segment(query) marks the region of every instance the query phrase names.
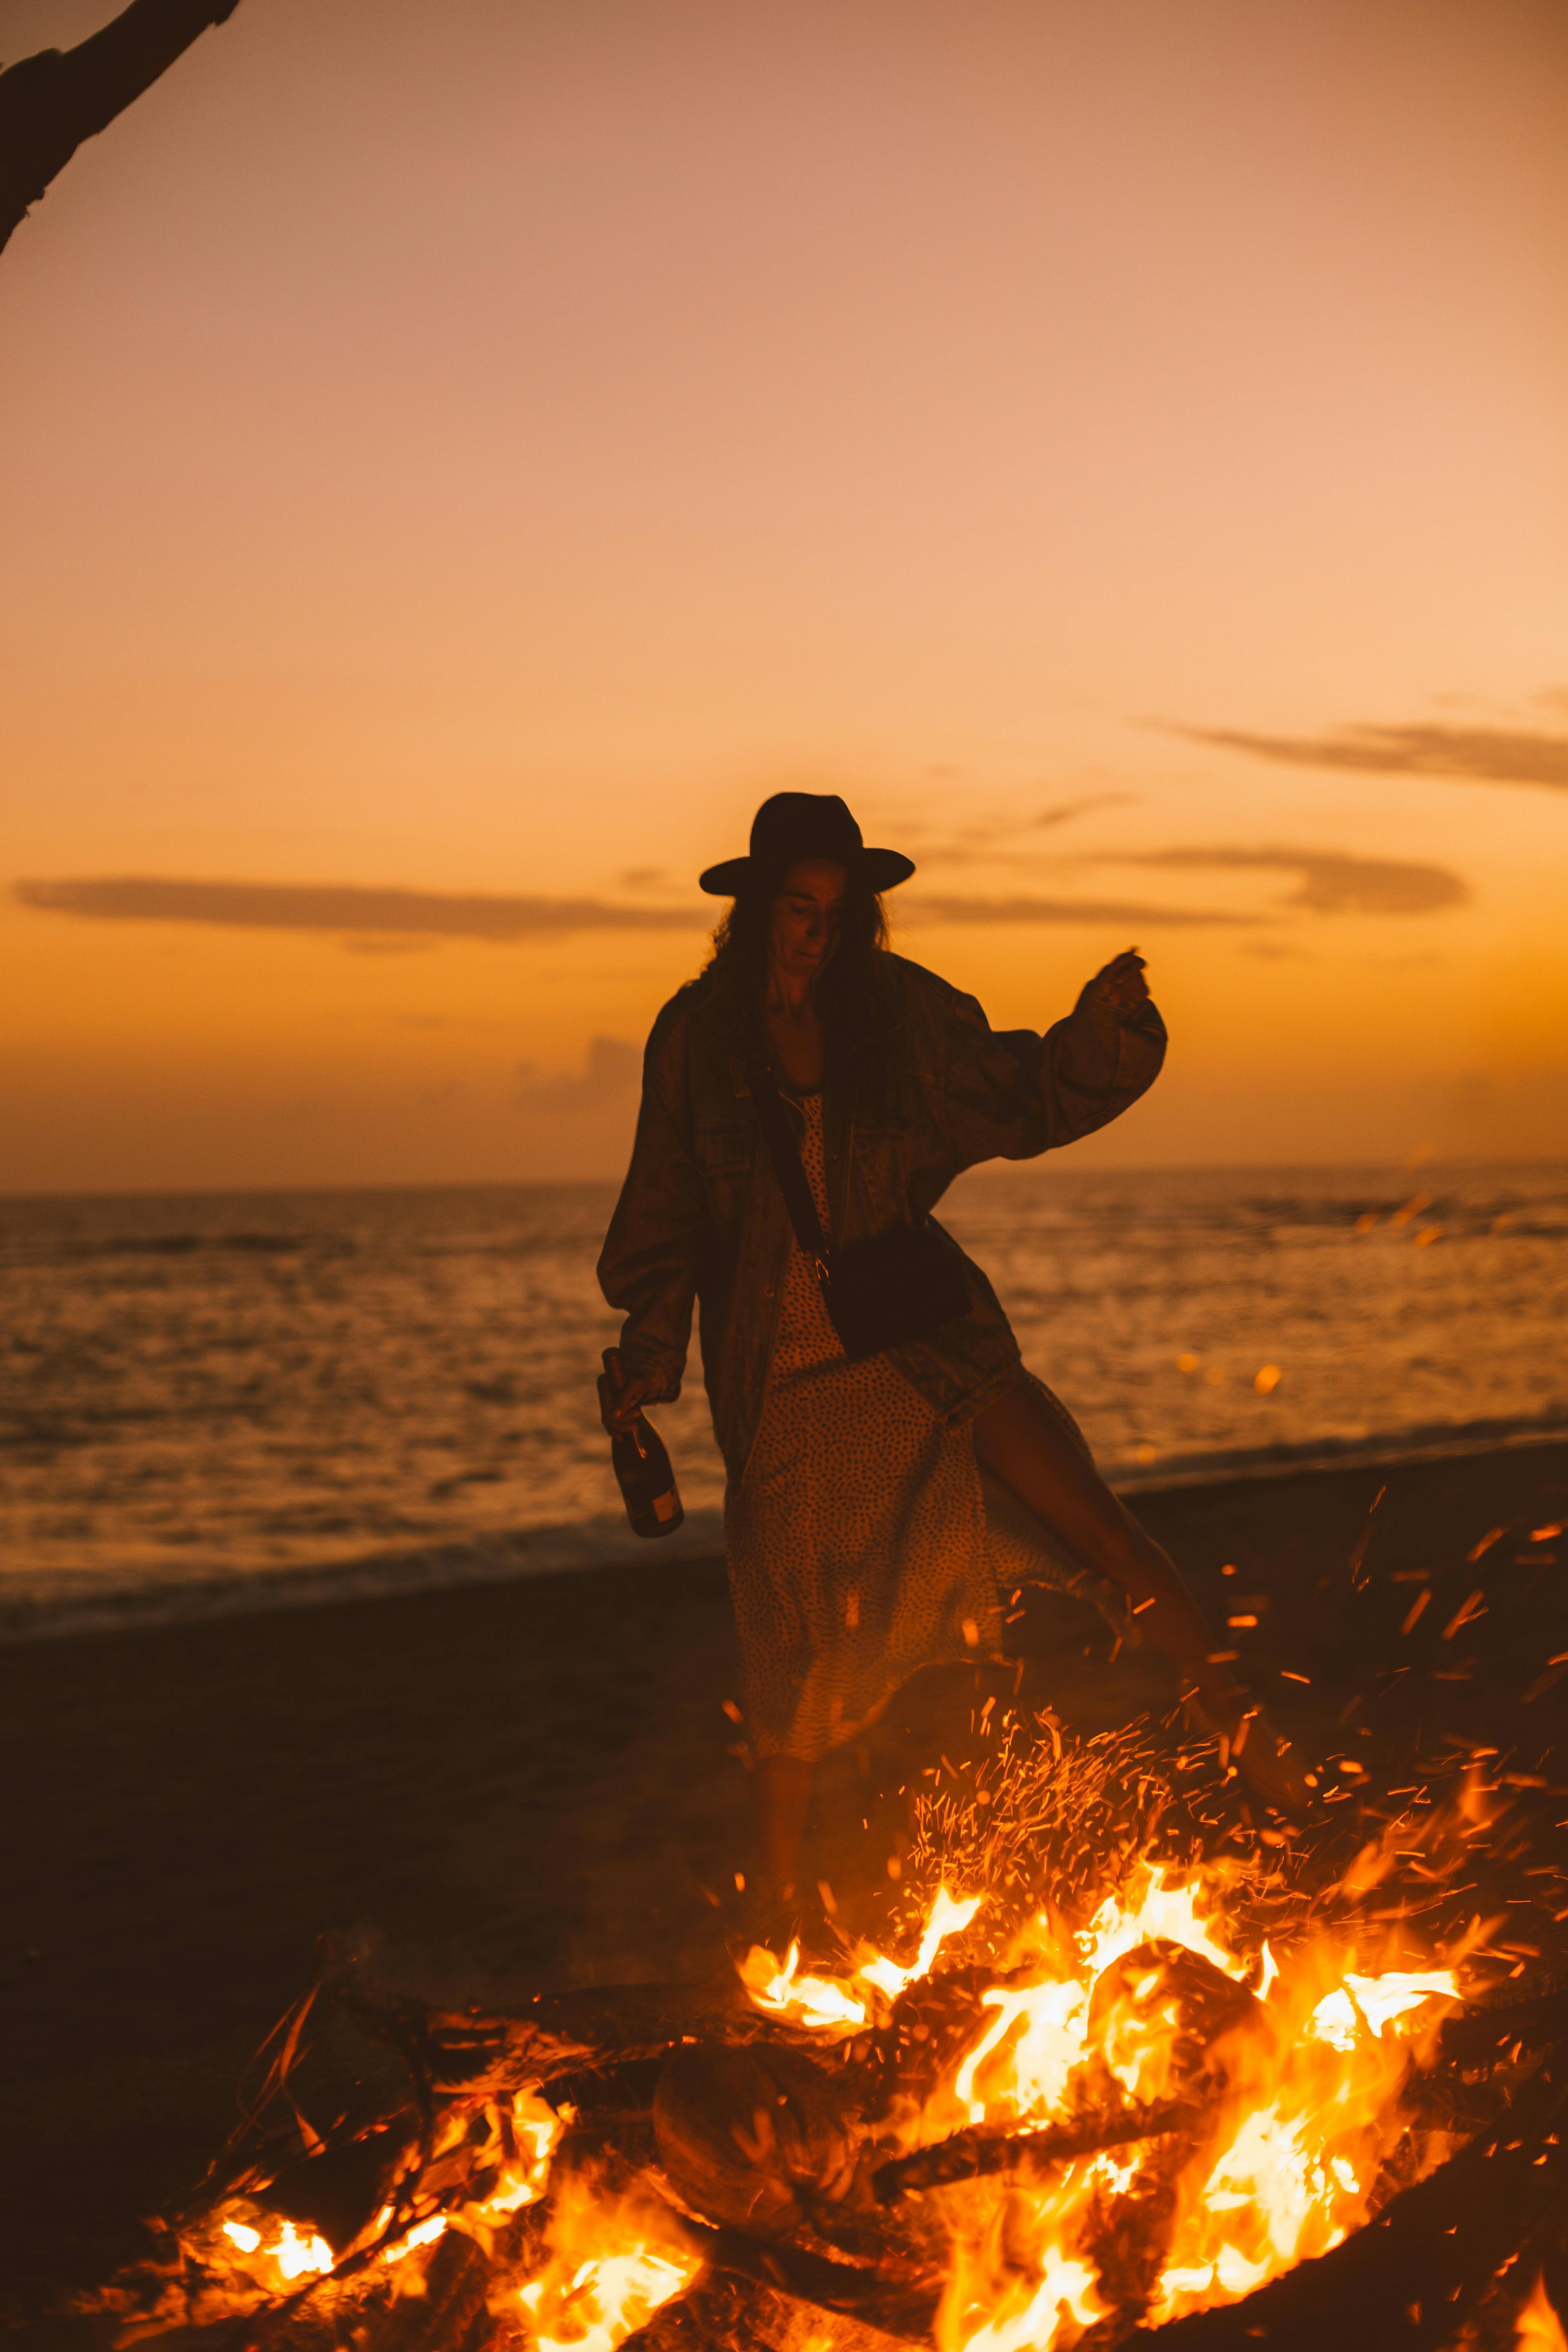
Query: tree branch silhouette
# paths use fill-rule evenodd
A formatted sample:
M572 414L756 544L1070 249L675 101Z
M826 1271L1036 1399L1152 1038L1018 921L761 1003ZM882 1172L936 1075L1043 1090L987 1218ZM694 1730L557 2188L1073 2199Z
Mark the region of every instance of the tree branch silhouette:
M208 27L227 21L239 0L133 0L112 22L68 51L47 49L0 71L0 248L85 140L98 133L147 89Z

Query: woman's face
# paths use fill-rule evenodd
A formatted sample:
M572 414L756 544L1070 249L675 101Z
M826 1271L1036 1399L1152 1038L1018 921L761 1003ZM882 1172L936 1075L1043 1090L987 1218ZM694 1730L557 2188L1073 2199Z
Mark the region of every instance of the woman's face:
M837 941L840 917L847 883L847 867L824 860L802 860L788 868L773 903L770 942L773 962L788 977L809 981L821 971L829 959Z

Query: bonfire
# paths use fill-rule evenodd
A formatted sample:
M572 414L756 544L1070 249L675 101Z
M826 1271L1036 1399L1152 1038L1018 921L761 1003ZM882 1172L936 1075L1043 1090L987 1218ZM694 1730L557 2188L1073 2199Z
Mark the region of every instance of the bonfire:
M940 1775L921 1805L901 1910L879 1942L843 1940L829 1962L753 1947L718 1988L638 1987L534 1997L509 2014L437 2012L377 1990L340 1954L280 2029L243 2124L188 2210L164 2222L154 2257L91 2299L109 2341L419 2352L870 2352L890 2341L955 2352L1069 2352L1169 2333L1179 2345L1369 2346L1507 2342L1568 2352L1541 2271L1563 2232L1568 2021L1555 1989L1486 1975L1495 1920L1442 1927L1498 1793L1462 1756L1446 1780L1419 1784L1330 1879L1285 1829L1205 1807L1225 1786L1225 1760L1201 1750L1162 1761L1136 1731L1074 1743L1047 1718L1001 1721L978 1761Z

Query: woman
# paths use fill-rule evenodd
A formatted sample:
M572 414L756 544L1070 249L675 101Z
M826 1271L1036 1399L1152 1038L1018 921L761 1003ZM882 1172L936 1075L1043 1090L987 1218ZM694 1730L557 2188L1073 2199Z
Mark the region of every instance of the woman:
M1119 1589L1139 1626L1175 1661L1195 1712L1235 1744L1259 1793L1281 1801L1294 1793L1272 1734L1212 1654L1219 1647L1172 1563L1100 1480L1071 1417L1028 1373L990 1283L928 1216L959 1171L988 1158L1027 1159L1101 1128L1145 1092L1161 1068L1166 1036L1133 950L1113 959L1047 1034L992 1032L975 1001L887 950L879 895L915 870L898 852L868 848L839 798L781 793L757 812L749 853L702 874L703 890L733 898L709 967L661 1011L649 1038L634 1157L598 1265L605 1297L627 1317L603 1416L612 1434L679 1391L697 1301L706 1382L727 1473L726 1545L758 1770L763 1863L775 1895L791 1903L815 1760L862 1729L921 1665L1001 1654L1000 1552L1023 1524ZM879 1236L904 1269L880 1304L901 1335L869 1353L846 1314L855 1247Z

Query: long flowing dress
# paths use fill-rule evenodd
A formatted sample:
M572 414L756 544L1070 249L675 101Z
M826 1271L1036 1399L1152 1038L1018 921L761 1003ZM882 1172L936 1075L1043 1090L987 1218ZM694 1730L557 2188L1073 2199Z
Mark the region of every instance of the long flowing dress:
M730 1579L745 1671L749 1723L755 1752L814 1760L867 1727L917 1670L931 1664L1000 1656L1005 1577L1033 1577L1098 1597L1024 1507L981 1476L969 1426L946 1426L885 1355L847 1360L810 1264L796 1243L789 1252L759 1433L742 1477L727 1494L725 1528ZM796 1096L806 1122L800 1154L825 1229L828 1219L820 1093Z

